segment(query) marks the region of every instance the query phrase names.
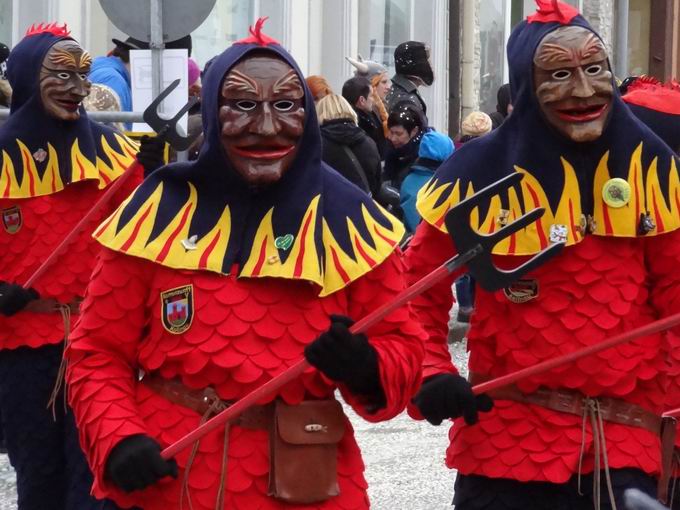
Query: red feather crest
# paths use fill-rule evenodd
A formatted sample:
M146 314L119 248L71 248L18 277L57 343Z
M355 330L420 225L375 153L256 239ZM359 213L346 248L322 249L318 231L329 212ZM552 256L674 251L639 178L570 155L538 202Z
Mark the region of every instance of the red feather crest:
M535 0L537 5L537 12L527 18L529 23L539 22L540 23L556 22L567 25L573 18L579 15L579 11L574 7L558 0Z
M252 26L249 28L250 36L235 42L234 44L256 44L262 46L267 46L273 44L281 44L276 40L268 36L262 32L263 26L268 17L261 17L257 20L254 29Z
M45 33L49 33L55 36L60 37L66 37L70 36L70 32L68 29L67 24L59 25L55 22L53 23L41 23L37 25L33 24L27 31L25 35L26 37L40 34Z

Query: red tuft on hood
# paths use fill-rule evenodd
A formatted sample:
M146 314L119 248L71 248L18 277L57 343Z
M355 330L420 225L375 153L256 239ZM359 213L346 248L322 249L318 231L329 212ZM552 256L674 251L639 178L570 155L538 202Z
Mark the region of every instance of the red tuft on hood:
M535 0L537 5L537 12L534 14L527 17L527 21L530 23L540 23L557 22L565 25L570 23L572 19L579 15L579 11L574 7L558 0Z
M252 26L249 28L250 36L235 42L234 44L256 44L262 46L267 46L273 44L281 45L278 41L268 36L262 32L263 26L268 17L262 17L257 20L254 29Z
M37 35L44 33L49 33L55 36L60 37L66 37L70 36L70 32L68 29L67 24L59 25L55 22L47 24L48 23L41 23L37 25L33 24L31 26L27 31L25 35L26 37L30 36Z

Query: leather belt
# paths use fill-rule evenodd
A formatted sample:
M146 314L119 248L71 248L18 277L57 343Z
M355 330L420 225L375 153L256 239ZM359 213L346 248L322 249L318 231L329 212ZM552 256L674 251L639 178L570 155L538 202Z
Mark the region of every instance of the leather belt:
M173 403L193 410L206 419L228 407L234 402L221 400L215 389L209 386L203 389L192 389L183 384L179 378L167 379L155 373L146 373L140 382L162 397ZM231 425L253 430L269 430L273 417L274 404L269 404L260 406L254 406L246 410L238 417L231 421Z
M36 300L30 301L23 310L26 311L36 313L51 313L60 311L63 307L67 307L71 315L76 315L80 313L80 306L82 302L82 298L74 298L70 303L63 304L53 298L42 298Z
M623 425L640 428L651 432L659 437L661 442L661 475L659 480L658 497L662 502L666 503L668 487L673 470L675 436L677 429L677 423L675 419L670 417L661 417L639 406L620 399L608 397L589 397L575 390L559 389L554 390L542 387L531 393L524 393L514 384L487 393L491 398L499 400L508 400L521 403L537 405L555 411L583 417L587 412L588 401L597 401L598 413L602 420ZM486 376L471 372L469 376L470 383L474 386L490 379Z

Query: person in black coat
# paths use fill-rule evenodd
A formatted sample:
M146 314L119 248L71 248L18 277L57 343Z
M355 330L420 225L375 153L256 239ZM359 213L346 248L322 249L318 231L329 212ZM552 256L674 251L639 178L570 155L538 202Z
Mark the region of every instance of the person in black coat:
M316 105L322 137L322 160L371 196L378 196L380 187L381 159L374 141L357 125L357 116L350 104L341 96L334 94L330 94L321 99Z
M375 110L375 106L373 100L373 88L368 78L361 76L355 76L344 83L342 90L342 95L353 108L358 118L358 125L375 143L381 158L384 159L386 144L386 140L382 122Z
M427 130L422 113L418 110L408 101L403 101L395 106L388 116L388 125L389 131L388 138L389 142L385 157L384 179L390 182L393 187L400 189L403 180L418 157L420 141L423 133Z

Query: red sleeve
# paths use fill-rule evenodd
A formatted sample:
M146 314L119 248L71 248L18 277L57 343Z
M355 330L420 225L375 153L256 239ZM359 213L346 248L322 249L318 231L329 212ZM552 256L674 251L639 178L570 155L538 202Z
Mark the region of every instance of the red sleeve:
M663 318L680 313L680 273L677 269L680 265L680 230L675 231L646 239L646 261L650 276L649 288L651 302L659 318ZM668 365L669 366L666 393L666 410L676 409L680 408L680 326L677 326L665 333ZM679 433L675 443L680 447L680 435Z
M103 249L96 264L82 307L82 314L67 348L69 396L69 402L74 411L79 430L81 444L99 486L105 486L104 475L105 462L110 451L120 440L131 435L145 433L146 429L135 402L135 385L137 377L136 354L146 320L144 306L147 296L147 279L153 272L152 263Z
M386 398L386 406L373 413L367 408L360 397L353 395L341 384L340 389L344 398L360 416L369 421L376 422L390 419L402 412L420 385L423 354L423 345L426 335L417 321L410 306L404 306L389 315L378 324L367 331L370 344L377 350L381 384ZM350 285L348 289L349 314L352 318L359 319L391 300L406 286L401 252L395 252L378 267Z
M451 275L438 283L413 301L412 305L417 317L425 329L429 337L426 343L423 370L423 379L442 372L459 373L451 361L447 343L449 313L453 303L452 287L455 277ZM413 284L437 268L455 254L455 249L449 236L425 222L421 222L405 254L407 280L409 284Z

